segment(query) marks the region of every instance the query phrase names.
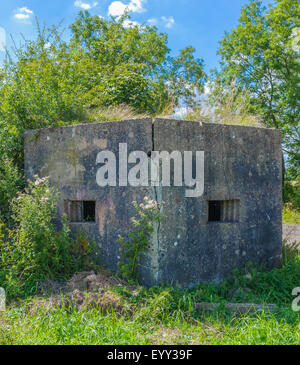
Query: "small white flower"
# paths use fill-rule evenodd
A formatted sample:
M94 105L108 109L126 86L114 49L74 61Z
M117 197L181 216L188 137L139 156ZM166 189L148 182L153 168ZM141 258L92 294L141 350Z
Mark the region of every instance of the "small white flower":
M41 200L42 203L46 203L49 199L46 197L42 197Z
M34 185L35 183L35 186L38 186L44 184L45 182L48 178L49 177L45 177L43 178L39 178L35 181Z
M152 209L157 208L157 202L153 200L151 200L146 204L145 209Z

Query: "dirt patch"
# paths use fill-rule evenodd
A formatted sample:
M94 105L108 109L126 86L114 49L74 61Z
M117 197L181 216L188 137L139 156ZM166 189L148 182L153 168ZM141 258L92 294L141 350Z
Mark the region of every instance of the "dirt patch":
M57 295L60 293L65 291L67 283L65 282L61 282L48 279L46 279L46 280L40 283L39 284L37 292L37 295L46 295L44 296L51 295Z
M36 299L31 302L26 306L30 314L31 313L35 313L42 309L47 311L51 311L60 308L70 309L75 308L78 310L87 310L92 308L96 308L104 315L108 314L113 312L118 314L127 313L131 312L131 308L127 304L122 301L121 297L116 294L111 292L95 293L79 291L80 290L76 289L71 292L64 295L58 296L52 296L46 299Z
M126 303L122 299L118 294L109 291L109 287L126 285L124 281L115 277L107 271L104 270L98 273L94 271L89 271L77 273L68 282L59 282L50 280L46 280L39 285L38 292L38 296L47 296L43 298L38 297L26 305L26 307L30 313L34 313L42 309L48 311L54 310L58 308L67 308L65 309L75 308L78 310L84 310L96 308L104 314L113 312L118 314L125 313L131 313L133 309Z
M94 271L86 271L75 274L69 281L65 282L61 282L48 279L40 283L38 288L37 295L45 296L48 295L55 295L72 291L76 289L83 291L97 291L101 288L105 288L113 286L119 286L126 285L126 282L114 276L109 272L105 270L101 270L101 271L97 273Z
M72 290L78 289L79 290L97 291L100 288L105 288L111 286L117 286L124 285L125 282L104 271L96 274L93 270L88 272L81 272L73 276L68 283L68 287Z

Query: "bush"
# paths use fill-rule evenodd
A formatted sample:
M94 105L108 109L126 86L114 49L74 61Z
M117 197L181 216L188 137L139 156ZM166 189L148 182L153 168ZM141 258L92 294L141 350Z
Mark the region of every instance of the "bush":
M17 196L17 192L23 188L24 184L24 180L19 172L17 167L13 163L11 159L2 156L0 159L0 220L4 223L8 224L10 227L12 224L10 204L13 198Z
M139 206L135 200L133 203L138 215L138 219L133 217L131 220L135 228L128 234L128 242L123 237L119 235L119 241L121 245L121 258L118 265L118 271L120 276L125 279L136 282L138 281L139 275L137 269L140 257L150 244L151 235L154 231L154 223L158 224L162 220L161 211L162 203L159 203L146 197L144 198L145 204L141 203Z
M69 235L70 231L66 217L63 217L63 223L60 231L56 230L53 220L57 214L56 205L58 197L53 188L49 187L48 178L36 178L35 182L29 182L28 188L15 199L12 204L13 216L16 226L13 230L6 230L2 227L0 239L0 286L4 286L10 298L21 297L34 294L39 282L47 278L54 279L65 279L75 272L87 268L91 263L91 256L95 248L95 243L90 243L84 233L79 233L74 240Z
M298 177L298 180L289 181L285 181L283 191L283 199L284 203L289 204L289 208L293 210L298 210L296 211L300 212L300 181Z
M283 217L282 215L283 223L286 224L300 224L300 211L298 210L293 209L293 205L290 203L286 203L283 209Z

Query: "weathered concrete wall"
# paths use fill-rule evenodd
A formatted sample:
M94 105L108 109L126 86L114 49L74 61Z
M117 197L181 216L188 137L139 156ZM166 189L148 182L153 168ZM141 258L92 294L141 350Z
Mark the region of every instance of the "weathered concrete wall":
M154 150L205 151L205 176L204 195L199 198L185 198L185 187L162 187L161 198L166 204L163 210L168 219L160 225L158 244L159 270L157 274L158 281L180 283L187 285L193 285L202 281L218 281L231 274L233 268L241 269L250 261L259 265L275 266L281 263L281 237L282 233L281 220L281 133L276 130L172 120L159 119L154 122ZM240 199L240 217L238 223L207 222L208 209L207 200L231 200Z
M37 173L41 176L50 176L51 182L61 192L59 210L61 215L64 200L96 200L96 223L71 223L73 231L78 227L85 228L98 243L101 251L102 262L112 270L116 271L119 255L118 234L126 236L131 226L130 219L134 214L131 202L135 200L141 202L146 194L165 202L163 213L167 218L155 230L151 247L143 257L140 267L141 276L144 284L153 285L161 282L178 283L188 286L194 285L202 281L217 281L231 274L233 269L244 267L247 262L251 261L257 264L271 267L280 264L282 231L281 218L281 136L279 131L275 130L161 119L156 119L153 124L150 119L78 125L25 132L25 169L27 178L31 178ZM186 187L99 187L96 183L96 157L98 152L106 149L116 153L118 166L118 153L119 143L128 143L128 152L138 150L146 152L153 151L205 151L205 185L203 197L195 198L185 198ZM208 200L230 200L237 198L240 202L240 216L238 223L207 222Z
M119 254L118 234L126 236L131 227L130 219L135 213L131 203L133 200L142 201L143 197L150 194L149 188L115 187L99 187L96 183L96 156L102 150L108 150L115 153L118 167L119 163L119 143L127 143L129 151L139 150L147 152L152 150L152 121L149 119L90 124L84 124L73 126L27 131L25 135L25 177L32 180L35 173L41 176L49 176L51 184L55 186L60 193L59 214L63 213L65 200L96 200L96 223L71 223L71 228L74 233L78 229L85 229L93 237L100 247L101 262L111 270L116 271Z

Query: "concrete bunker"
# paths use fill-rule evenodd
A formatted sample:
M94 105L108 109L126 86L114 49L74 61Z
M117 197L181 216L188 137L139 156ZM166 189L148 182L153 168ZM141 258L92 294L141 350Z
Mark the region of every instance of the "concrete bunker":
M115 272L120 256L117 235L127 236L131 228L130 218L135 214L132 201L142 202L146 195L158 201L165 201L163 213L167 218L156 227L150 249L143 255L139 268L142 283L149 286L164 282L192 286L204 281L218 281L230 275L234 269L242 269L248 262L269 267L279 266L281 262L282 226L281 215L281 134L279 130L164 119L140 119L115 122L86 124L26 131L25 136L25 174L27 179L33 179L33 175L49 176L51 184L60 192L60 200L58 205L59 217L65 212L69 217L71 229L84 228L98 244L101 251L101 262ZM170 186L162 186L160 179L153 187L149 173L149 184L144 186L127 185L122 170L128 174L130 162L125 167L121 155L128 157L130 151L143 151L149 160L154 151L179 151L183 157L185 151L203 151L205 156L203 170L204 188L200 197L186 197L186 186L174 183L177 173L171 160ZM98 186L96 177L99 166L97 159L99 151L111 151L116 157L116 186ZM127 143L127 150L119 155L119 146Z

